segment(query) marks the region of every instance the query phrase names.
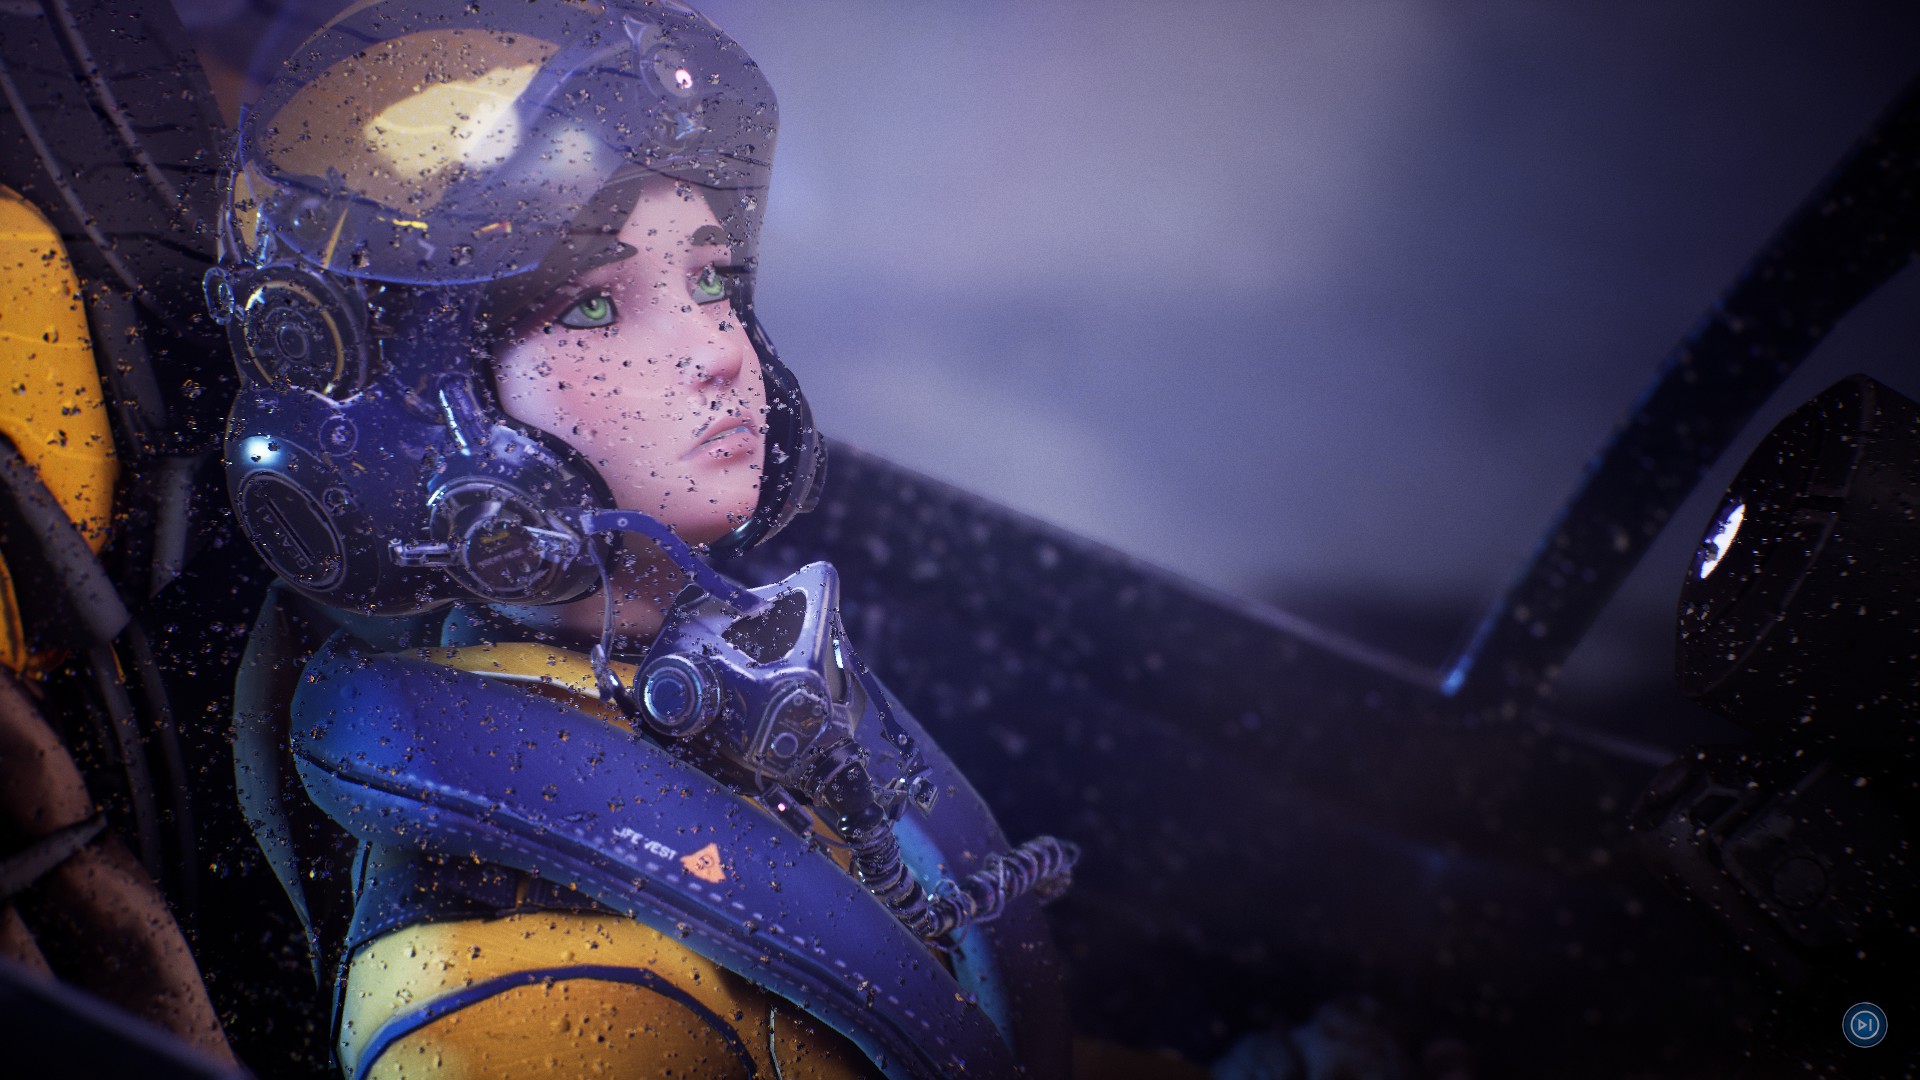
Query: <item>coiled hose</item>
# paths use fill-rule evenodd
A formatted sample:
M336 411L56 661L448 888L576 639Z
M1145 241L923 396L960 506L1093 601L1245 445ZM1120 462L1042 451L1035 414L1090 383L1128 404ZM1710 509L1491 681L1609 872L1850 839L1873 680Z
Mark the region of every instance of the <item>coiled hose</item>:
M876 798L870 776L849 743L827 754L826 781L818 786L814 803L829 812L829 823L852 850L852 868L864 885L919 937L933 942L966 927L996 919L1011 900L1033 891L1042 900L1054 899L1066 891L1081 851L1076 844L1048 836L1033 838L1010 852L987 855L981 869L963 879L943 881L930 897L906 867L889 817Z

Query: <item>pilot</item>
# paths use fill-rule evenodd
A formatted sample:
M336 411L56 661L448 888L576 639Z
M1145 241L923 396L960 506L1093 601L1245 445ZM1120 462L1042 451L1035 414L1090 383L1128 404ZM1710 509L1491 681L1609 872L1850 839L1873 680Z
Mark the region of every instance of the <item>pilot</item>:
M375 0L355 5L296 50L241 121L221 264L206 281L212 314L228 327L243 380L226 433L227 470L237 523L282 579L254 633L236 694L237 768L250 824L308 927L345 1077L563 1075L795 1076L1060 1074L1067 1064L1060 975L1036 902L1064 885L1072 847L1044 837L1013 849L954 765L865 668L837 618L837 579L824 563L759 589L736 585L708 561L757 545L817 499L825 453L796 382L770 348L752 310L755 252L776 129L774 94L735 41L674 0ZM330 911L325 887L345 877L352 895Z

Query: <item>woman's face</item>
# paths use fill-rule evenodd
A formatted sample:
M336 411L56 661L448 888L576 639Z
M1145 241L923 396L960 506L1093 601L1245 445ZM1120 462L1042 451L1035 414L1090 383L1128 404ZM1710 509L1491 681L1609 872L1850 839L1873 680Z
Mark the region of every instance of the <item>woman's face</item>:
M711 209L695 190L663 181L648 184L618 235L633 255L584 271L516 318L495 358L496 385L507 414L561 438L590 461L609 486L618 508L641 511L672 527L689 543L714 542L748 517L757 503L764 453L766 398L759 360L728 299L732 250Z

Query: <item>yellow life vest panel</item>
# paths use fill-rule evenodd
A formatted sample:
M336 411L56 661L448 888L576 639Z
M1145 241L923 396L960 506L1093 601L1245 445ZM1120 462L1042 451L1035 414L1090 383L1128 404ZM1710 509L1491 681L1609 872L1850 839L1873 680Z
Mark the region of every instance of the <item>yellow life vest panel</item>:
M77 276L56 228L16 191L0 186L0 432L34 470L95 553L102 549L112 526L114 493L120 469ZM0 663L16 672L24 672L37 661L28 651L24 623L8 568L0 558Z

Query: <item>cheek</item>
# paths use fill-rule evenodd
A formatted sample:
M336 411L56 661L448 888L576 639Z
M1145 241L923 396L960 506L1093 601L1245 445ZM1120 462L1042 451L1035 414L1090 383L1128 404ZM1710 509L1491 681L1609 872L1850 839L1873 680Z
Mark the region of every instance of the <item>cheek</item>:
M509 416L561 437L586 454L604 452L616 443L638 448L658 441L683 423L691 407L665 365L619 354L616 340L601 335L553 333L503 349L496 361L496 384L502 407Z
M760 361L749 343L746 347L748 359L743 368L742 376L738 382L735 393L754 419L756 427L765 425L768 404L766 386Z
M502 408L510 417L544 428L559 404L555 401L557 381L554 377L557 368L552 347L536 341L515 343L504 348L496 355L494 363L495 389Z

